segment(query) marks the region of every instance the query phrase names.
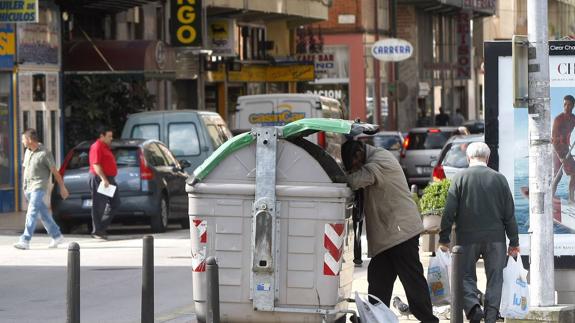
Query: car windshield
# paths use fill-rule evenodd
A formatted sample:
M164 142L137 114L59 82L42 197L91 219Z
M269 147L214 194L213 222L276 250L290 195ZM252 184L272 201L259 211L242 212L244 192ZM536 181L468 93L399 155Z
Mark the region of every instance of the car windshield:
M400 149L402 144L401 142L401 138L397 136L389 135L378 135L373 137L373 142L376 147L380 147L384 148L388 150L398 150Z
M442 148L451 135L451 133L447 132L426 132L422 133L409 133L409 141L407 149L410 150L441 149Z
M113 152L116 158L117 165L121 167L126 166L131 167L140 165L139 164L137 147L123 147L111 149ZM80 150L76 149L73 154L67 166L68 170L76 169L89 168L89 149L82 149Z
M445 166L457 168L468 168L468 161L466 155L466 150L469 143L457 143L453 144L447 152L443 160L442 165Z

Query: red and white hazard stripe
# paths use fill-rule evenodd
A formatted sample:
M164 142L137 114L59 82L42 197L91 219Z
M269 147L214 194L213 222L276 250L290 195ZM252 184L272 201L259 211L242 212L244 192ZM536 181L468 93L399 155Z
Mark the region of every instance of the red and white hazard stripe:
M190 235L192 244L192 268L194 272L204 272L205 268L207 236L207 221L201 219L197 217L193 217L192 220L193 226L190 231Z
M324 246L327 251L324 255L324 266L323 271L324 275L329 276L338 276L341 268L341 260L343 252L343 245L345 233L345 226L341 223L333 224L325 224L324 241Z

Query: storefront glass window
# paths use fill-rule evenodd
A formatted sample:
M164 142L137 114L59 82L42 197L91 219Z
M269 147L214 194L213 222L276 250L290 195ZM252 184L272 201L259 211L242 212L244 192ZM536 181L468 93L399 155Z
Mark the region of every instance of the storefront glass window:
M1 73L0 76L0 187L11 187L11 172L10 168L11 162L12 142L10 132L10 109L9 105L10 85L10 74Z

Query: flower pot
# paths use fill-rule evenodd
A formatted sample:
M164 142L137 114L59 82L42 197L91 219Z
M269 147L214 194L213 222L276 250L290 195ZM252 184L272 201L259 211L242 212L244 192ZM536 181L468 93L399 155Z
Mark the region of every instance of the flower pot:
M424 230L428 232L436 232L440 230L441 224L441 213L439 212L431 212L423 215L423 222Z

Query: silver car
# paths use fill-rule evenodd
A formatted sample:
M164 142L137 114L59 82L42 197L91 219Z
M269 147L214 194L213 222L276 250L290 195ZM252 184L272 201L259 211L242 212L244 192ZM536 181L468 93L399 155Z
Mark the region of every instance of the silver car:
M409 185L415 184L419 186L424 186L428 184L432 171L433 167L432 163L438 160L441 150L450 137L458 134L458 127L422 127L411 129L404 141L400 162L406 176Z
M431 181L439 181L446 178L450 179L458 172L466 168L469 166L466 154L466 150L469 144L476 142L484 142L484 136L481 134L471 134L473 135L459 136L455 136L449 139L441 151L438 161L435 163L431 178Z

